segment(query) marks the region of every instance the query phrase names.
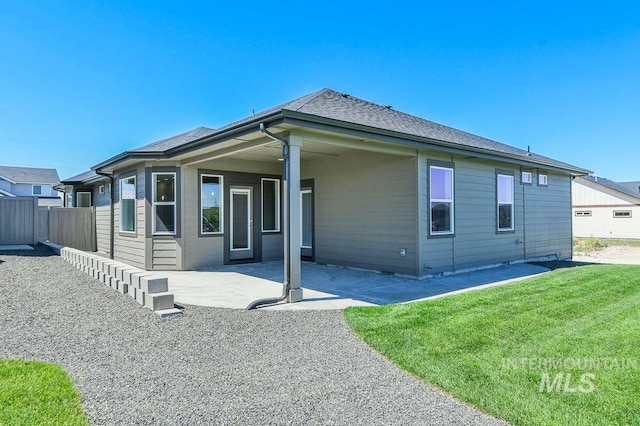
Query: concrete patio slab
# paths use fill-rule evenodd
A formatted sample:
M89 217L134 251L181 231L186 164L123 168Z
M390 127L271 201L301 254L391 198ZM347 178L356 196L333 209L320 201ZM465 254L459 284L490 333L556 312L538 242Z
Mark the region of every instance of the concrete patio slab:
M34 250L32 246L26 245L0 245L0 251L7 251L26 250Z
M471 272L421 280L404 278L372 272L303 262L302 269L302 286L304 290L304 301L296 303L284 303L260 309L284 310L343 309L350 306L364 306L405 303L503 284L537 275L549 271L544 267L528 264L514 264ZM255 299L276 297L281 294L283 275L283 262L258 263L226 266L196 271L172 272L162 272L169 280L169 291L174 294L176 303L227 308L243 309Z

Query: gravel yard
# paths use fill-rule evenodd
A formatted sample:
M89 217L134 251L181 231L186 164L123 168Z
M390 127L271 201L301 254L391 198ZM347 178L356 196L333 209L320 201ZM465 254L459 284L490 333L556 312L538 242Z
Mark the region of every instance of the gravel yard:
M95 424L463 424L503 424L498 421L417 380L397 368L358 339L347 326L340 311L243 311L187 306L184 315L163 320L137 303L75 269L41 246L32 252L0 252L0 340L0 358L36 359L59 363L65 367L81 394L88 418Z
M580 253L576 253L573 259L573 261L599 263L622 264L640 264L640 247L620 246L609 246L600 250Z

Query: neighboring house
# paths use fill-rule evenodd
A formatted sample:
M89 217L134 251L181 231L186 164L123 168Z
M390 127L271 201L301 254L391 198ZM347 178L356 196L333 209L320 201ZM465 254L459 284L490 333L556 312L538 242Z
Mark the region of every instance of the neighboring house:
M94 171L112 176L114 221L111 244L103 242L101 247L113 247L112 258L149 270L186 270L242 262L256 262L282 259L284 247L289 247L290 279L295 289L300 280L300 259L417 277L549 256L565 259L572 257L571 206L571 178L589 171L328 89L324 89L217 129L200 127L180 135L122 153L93 167ZM109 209L109 200L91 200L98 208ZM288 166L288 185L283 184L283 165ZM104 182L93 183L92 194ZM289 190L290 204L285 202Z
M63 180L56 185L56 189L64 193L64 207L96 207L96 239L97 251L107 254L110 253L111 214L110 207L111 181L109 177L98 175L95 171L91 170Z
M55 189L64 194L64 207L90 207L95 205L95 200L99 198L104 198L109 199L110 187L109 177L98 175L95 171L91 170L63 180L55 184Z
M591 237L615 239L640 239L640 192L632 190L625 186L604 178L592 176L576 177L573 182L572 192L573 202L573 228L575 237Z
M34 196L38 197L38 205L43 206L58 206L62 205L62 200L57 192L53 187L57 183L59 179L56 169L18 167L0 166L0 196L10 197L29 196Z

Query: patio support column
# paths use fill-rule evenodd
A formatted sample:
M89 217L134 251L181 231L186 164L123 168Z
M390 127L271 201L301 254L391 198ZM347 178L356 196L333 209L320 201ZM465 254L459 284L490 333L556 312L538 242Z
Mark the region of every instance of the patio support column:
M289 270L290 290L286 300L289 302L297 302L302 300L303 296L301 286L301 204L300 185L301 175L300 154L302 143L302 137L292 134L289 136L289 168L288 185L290 201L287 214L289 223L288 241L284 242L289 246L288 257L289 255Z

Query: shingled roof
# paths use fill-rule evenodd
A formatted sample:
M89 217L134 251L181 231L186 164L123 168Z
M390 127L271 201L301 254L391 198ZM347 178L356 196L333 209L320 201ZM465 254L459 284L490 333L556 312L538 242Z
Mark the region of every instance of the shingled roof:
M8 179L16 183L33 184L53 184L59 181L59 178L56 169L42 168L15 167L9 166L0 166L0 176Z
M640 196L640 181L630 181L628 182L617 182L617 184L631 191L638 196Z
M624 186L617 183L613 181L602 177L598 177L590 175L586 176L582 176L583 178L593 182L597 183L606 187L627 195L640 199L640 193L632 191Z
M187 143L207 136L213 134L216 130L201 126L196 128L175 136L158 141L130 151L130 152L149 153L162 153L176 147L181 146Z
M262 121L275 121L279 118L294 116L298 118L302 117L310 121L322 120L334 126L349 128L357 127L366 129L370 132L390 133L399 137L420 142L427 140L432 144L484 152L495 155L517 158L530 163L536 163L584 174L590 171L521 149L395 110L388 106L379 105L362 99L325 88L229 124L217 129L199 127L179 135L153 143L117 156L101 165L120 159L129 154L166 154L172 151L188 147L193 144L223 136L232 130L247 125L256 125Z

